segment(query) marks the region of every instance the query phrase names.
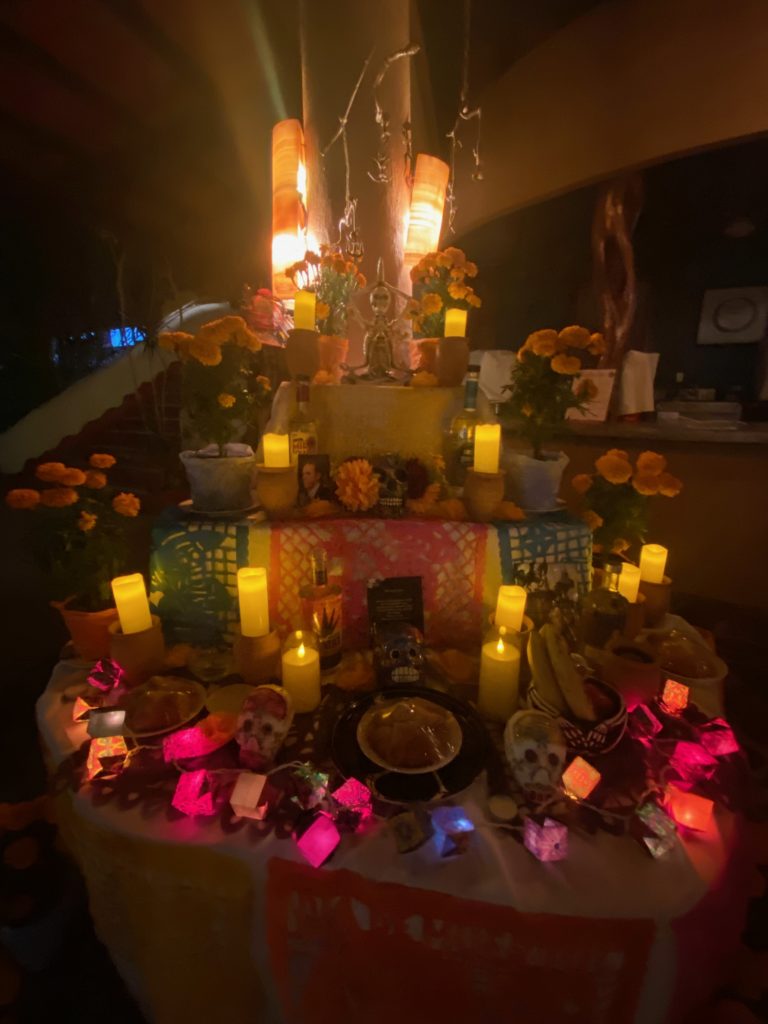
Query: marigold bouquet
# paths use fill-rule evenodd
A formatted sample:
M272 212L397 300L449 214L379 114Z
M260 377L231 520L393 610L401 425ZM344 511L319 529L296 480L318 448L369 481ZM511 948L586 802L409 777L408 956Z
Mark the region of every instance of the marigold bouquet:
M315 292L317 298L316 319L318 331L324 335L345 337L347 327L347 310L352 297L359 289L366 286L366 279L355 260L346 258L337 247L322 245L320 255L308 250L303 259L287 267L286 274L298 288Z
M257 372L253 356L261 351L261 341L258 335L248 327L242 317L233 315L223 317L203 325L196 334L181 332L163 332L158 337L158 346L176 352L184 365L183 386L183 407L196 434L206 442L217 443L221 452L226 443L234 439L247 423L251 406L265 403L271 399L271 384L269 378Z
M591 380L582 380L574 387L574 380L581 372L585 355L597 357L605 351L603 335L575 325L557 331L550 329L538 330L529 335L517 354L517 360L512 370L511 383L504 388L511 393L505 406L517 422L520 433L530 443L535 459L543 459L543 444L563 426L569 409L583 409L586 403L596 395L596 388Z
M623 554L635 543L643 542L647 528L648 498L657 495L672 498L680 493L683 486L681 481L667 471L667 462L664 456L650 451L641 452L633 466L628 452L612 448L595 461L595 474L577 474L571 481L572 488L582 496L582 516L593 531L596 551Z
M452 307L464 309L479 308L483 303L466 279L477 277L478 267L467 259L463 250L450 246L446 250L426 254L412 269L410 274L414 287L414 297L406 308L405 315L412 321L414 336L419 337L443 337L446 308Z
M73 606L84 611L96 611L111 604L110 581L124 570L127 559L126 520L139 516L140 499L130 492L117 492L109 486L106 472L117 462L111 454L92 454L85 470L55 462L40 463L36 468L35 477L45 488L15 488L6 494L6 503L10 508L34 512L32 537L33 551L50 580L51 596L58 601L73 597Z

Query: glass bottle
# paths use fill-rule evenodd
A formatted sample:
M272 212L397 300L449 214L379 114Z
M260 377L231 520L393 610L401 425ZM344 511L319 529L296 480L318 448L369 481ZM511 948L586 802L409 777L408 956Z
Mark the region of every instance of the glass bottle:
M479 365L469 365L465 382L463 408L452 420L447 433L445 462L448 481L455 486L462 486L465 480L467 469L472 466L475 431L478 420L477 405L477 396L479 381Z
M304 586L300 591L304 625L318 636L321 669L326 670L335 666L341 661L342 645L342 587L337 583L328 582L327 554L323 548L315 548L311 554L312 582Z
M296 385L296 395L297 401L296 408L289 421L289 438L291 463L297 464L299 455L306 454L315 454L318 450L318 439L317 424L311 413L309 403L310 391L308 377L298 377Z
M615 633L623 635L630 606L628 601L619 591L619 581L621 569L621 561L608 561L604 564L602 585L597 589L590 592L583 598L579 628L579 634L582 651L590 647L602 650Z

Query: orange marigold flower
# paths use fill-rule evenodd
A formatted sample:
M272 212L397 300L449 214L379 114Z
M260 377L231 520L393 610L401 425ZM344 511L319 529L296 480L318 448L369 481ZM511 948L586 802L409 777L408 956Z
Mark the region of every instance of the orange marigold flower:
M79 530L85 533L90 532L95 527L98 517L94 514L89 513L86 511L81 511L77 525Z
M618 449L609 449L606 454L626 461L630 461L629 455L626 451Z
M605 340L602 334L597 332L590 335L590 342L588 346L588 352L593 355L598 356L602 356L606 351L606 345Z
M429 292L422 297L421 304L422 311L427 315L439 312L443 306L443 301L440 295L433 292Z
M497 518L504 521L520 521L526 518L525 512L517 505L512 501L502 501L498 507L496 514Z
M635 490L640 494L646 496L651 496L659 493L659 476L648 473L638 473L632 479L632 484Z
M112 501L112 507L114 511L120 515L127 517L134 517L138 516L141 506L140 499L131 493L121 492L114 497Z
M477 295L472 292L468 290L468 291L465 297L466 300L469 305L475 308L480 308L482 305L482 301Z
M648 475L658 475L665 471L667 464L666 458L660 454L650 451L645 451L640 454L637 459L637 469L639 474Z
M575 325L571 325L564 328L559 332L558 337L561 343L567 347L582 349L586 349L590 343L590 333L586 328Z
M466 507L461 499L455 498L449 498L436 503L431 507L438 517L453 521L466 521L469 517Z
M557 350L557 334L553 331L543 330L532 333L526 341L526 345L535 355L548 358L554 355Z
M35 471L35 475L39 480L49 483L58 483L62 475L66 472L66 468L64 464L59 462L50 462L38 465Z
M237 346L246 349L251 352L255 353L260 351L262 346L260 336L254 332L243 322L243 326L232 335L232 339Z
M670 474L665 472L659 475L659 493L664 496L669 497L675 497L680 493L683 487L682 481Z
M367 278L363 273L358 271L356 275L356 282L359 288L364 288L367 284Z
M433 374L427 371L419 371L411 377L411 385L415 387L436 387L438 384L438 378Z
M190 356L204 366L215 366L220 364L222 360L221 346L214 341L198 335L190 344L189 349Z
M266 391L271 391L272 387L271 383L270 378L261 374L256 376L255 381L260 387Z
M450 278L455 281L462 281L466 275L466 267L454 267L450 269L449 274Z
M466 261L463 268L467 276L473 278L477 275L478 271L478 267L475 263L470 261Z
M352 511L366 511L378 503L380 486L379 478L374 472L371 463L364 459L348 460L341 464L336 475L336 493L343 506Z
M593 532L599 528L604 524L604 520L598 513L591 509L585 511L583 517L584 521Z
M63 508L75 504L79 499L78 492L69 487L55 487L41 492L40 499L42 504L47 507L56 508Z
M303 513L306 518L319 518L331 515L338 511L338 507L330 501L322 499L314 499L307 504L303 509Z
M448 246L441 254L449 259L451 265L462 266L466 263L466 257L464 252L456 246Z
M458 300L463 299L467 293L467 288L465 285L455 282L450 282L447 287L448 292L451 297Z
M328 317L330 313L330 308L329 304L323 301L318 301L316 304L316 319L324 319Z
M96 469L104 470L112 468L116 463L115 457L109 454L101 453L93 453L89 460L89 465Z
M5 501L8 506L14 509L21 510L28 510L33 509L39 505L41 498L40 492L34 489L21 488L9 491L6 495Z
M227 315L202 325L197 334L196 340L202 340L215 343L220 345L236 339L245 331L249 331L242 316L235 315Z
M305 263L308 264L315 265L315 266L320 264L321 260L320 256L312 251L310 250L305 252L304 259Z
M337 375L330 371L319 369L312 379L312 384L319 385L335 385L340 383Z
M189 344L193 339L193 335L189 333L180 331L175 331L171 332L162 332L157 336L158 347L165 350L180 353L185 352Z
M629 549L630 545L629 541L620 537L615 539L611 547L611 552L615 554L624 554Z
M437 254L436 261L436 266L440 268L447 269L453 265L453 262L450 256L447 252L441 252Z
M56 482L68 487L73 487L82 486L86 481L86 474L81 470L77 468L67 467Z
M236 402L236 397L230 393L222 392L217 397L217 402L220 407L226 409L232 408Z
M89 470L85 475L85 486L91 489L101 489L105 487L107 483L107 478L104 473L96 470Z
M595 467L600 475L609 482L617 485L626 483L632 477L632 467L628 460L608 452L596 460Z
M589 490L592 484L592 476L588 474L583 473L575 475L571 481L571 485L578 493L583 494Z
M551 367L554 372L564 375L574 375L580 372L581 368L581 361L576 356L570 356L560 353L551 360Z

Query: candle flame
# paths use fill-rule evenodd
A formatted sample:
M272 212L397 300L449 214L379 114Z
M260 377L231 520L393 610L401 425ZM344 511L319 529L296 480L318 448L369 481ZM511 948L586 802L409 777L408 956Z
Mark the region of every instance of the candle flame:
M504 653L505 649L504 641L502 636L500 636L496 646L497 652L501 654Z
M299 645L298 652L298 657L301 659L305 657L305 646L303 642Z

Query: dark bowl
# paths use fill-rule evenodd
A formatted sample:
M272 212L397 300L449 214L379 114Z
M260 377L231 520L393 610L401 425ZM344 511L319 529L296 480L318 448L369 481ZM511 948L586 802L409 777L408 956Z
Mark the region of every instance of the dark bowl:
M596 722L588 722L572 717L566 717L553 705L544 699L532 684L528 693L528 701L531 707L542 711L556 719L563 733L569 750L575 753L595 755L608 752L618 744L624 733L627 723L627 709L623 699L616 689L595 677L588 677L585 681L601 691L611 705L611 710L603 718Z

